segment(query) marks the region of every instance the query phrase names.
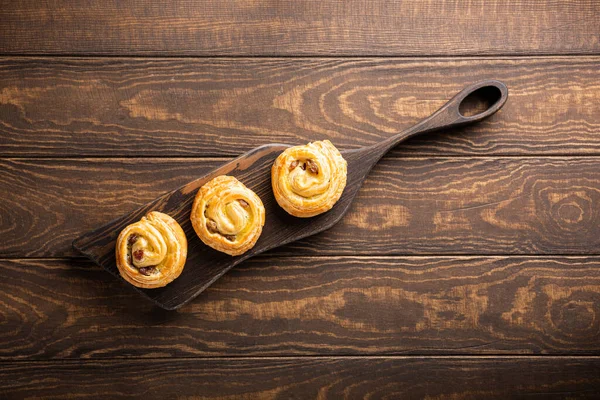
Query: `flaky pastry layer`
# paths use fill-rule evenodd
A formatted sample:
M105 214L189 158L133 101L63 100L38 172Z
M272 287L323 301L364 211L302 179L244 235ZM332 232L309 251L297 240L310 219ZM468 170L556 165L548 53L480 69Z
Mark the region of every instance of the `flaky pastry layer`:
M178 277L183 270L187 256L187 240L184 232L179 224L172 218L166 214L154 211L149 213L139 221L128 226L121 231L116 243L116 259L119 272L126 281L137 287L144 288L156 288L165 286Z
M290 214L297 217L310 217L318 215L331 209L341 196L346 185L347 169L347 163L340 153L329 140L311 142L306 145L288 148L278 156L272 167L271 174L272 186L275 198L279 205Z
M195 231L199 238L207 245L217 250L233 256L239 255L244 253L253 247L260 236L265 222L265 210L261 199L251 190L234 177L223 175L215 178L201 187L195 197L190 218Z

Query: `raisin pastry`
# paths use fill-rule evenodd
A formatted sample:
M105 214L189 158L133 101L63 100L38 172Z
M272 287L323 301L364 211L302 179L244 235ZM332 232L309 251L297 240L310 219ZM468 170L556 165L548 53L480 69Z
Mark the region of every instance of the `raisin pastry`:
M166 286L180 275L184 267L187 255L187 240L184 232L179 224L168 215L155 211L149 213L139 221L129 225L121 231L116 243L116 256L117 266L122 277L128 282L137 287L144 288L156 288Z
M265 221L265 210L262 202L257 195L234 177L224 175L215 178L204 185L199 190L194 201L190 218L195 231L200 239L207 245L217 250L233 256L239 255L244 253L253 247L261 234Z
M347 163L339 152L330 141L324 140L310 143L306 145L288 148L275 160L271 172L272 186L275 198L279 205L290 214L297 217L312 217L330 210L339 199L346 185Z

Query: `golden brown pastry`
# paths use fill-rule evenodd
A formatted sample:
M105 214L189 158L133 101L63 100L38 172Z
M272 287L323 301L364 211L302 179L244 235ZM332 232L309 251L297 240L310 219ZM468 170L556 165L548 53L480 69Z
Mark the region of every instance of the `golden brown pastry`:
M184 232L179 224L168 215L155 211L149 213L139 221L128 226L121 231L116 243L116 256L117 266L122 277L127 281L135 286L142 288L156 288L166 286L180 275L184 267L187 255L187 240Z
M198 192L192 205L191 220L194 229L201 240L207 245L217 250L233 256L239 255L244 253L253 247L261 234L265 219L265 210L262 202L257 195L234 177L224 175L215 178L201 187Z
M313 142L303 146L297 146L289 148L279 155L273 164L271 172L272 186L275 198L279 205L290 214L297 217L311 217L325 212L331 209L341 196L346 184L347 163L339 152L329 140Z

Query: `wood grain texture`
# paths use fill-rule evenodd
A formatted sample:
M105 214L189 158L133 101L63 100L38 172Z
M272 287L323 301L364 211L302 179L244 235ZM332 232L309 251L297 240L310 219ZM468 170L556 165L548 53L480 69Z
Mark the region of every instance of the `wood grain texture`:
M599 51L600 5L594 0L557 1L497 0L482 2L457 0L441 2L422 0L407 2L386 1L366 2L361 0L337 1L303 0L262 1L227 0L207 3L182 0L167 3L156 0L105 1L101 3L60 0L41 3L35 0L15 1L4 0L0 9L0 53L35 54L202 55L445 55L486 54L593 54Z
M600 398L600 121L600 3L593 0L390 1L230 0L215 2L136 0L93 2L0 0L0 201L0 398L223 398L228 399L349 398ZM410 140L376 167L349 213L334 229L240 264L189 305L174 313L160 310L95 265L82 259L4 258L72 256L71 239L203 174L249 149L271 142L297 144L327 138L343 149L358 148L389 137L431 113L465 85L489 77L502 80L510 86L511 100L498 116L480 125Z
M600 67L600 57L530 59L411 59L153 59L101 58L91 59L5 58L0 60L0 155L9 156L236 156L257 146L269 143L303 144L312 140L329 139L341 149L354 148L375 143L396 133L432 113L463 87L478 80L492 78L504 81L510 89L510 99L498 115L475 126L429 135L409 141L392 154L399 155L600 155L600 85L597 72Z
M397 159L386 157L373 169L347 215L330 230L274 251L284 254L370 254L597 254L600 243L600 171L595 157L421 158ZM0 161L0 190L7 194L0 208L0 254L6 257L41 257L74 255L70 242L82 234L130 211L160 195L199 177L221 164L225 160L147 158L143 159L5 159Z
M600 361L596 358L580 358L576 359L556 358L477 359L471 358L329 358L252 359L186 359L163 361L46 362L42 363L21 362L0 364L0 396L7 399L42 398L48 399L77 398L107 398L116 399L138 397L149 399L179 398L226 399L388 399L392 398L413 399L463 399L482 398L503 399L535 396L546 399L598 398L600 394Z
M99 267L85 260L29 259L0 261L0 360L126 358L161 358L203 356L359 355L420 354L548 354L597 355L600 351L600 257L277 257L264 255L244 262L230 271L192 302L175 312L165 311L153 305Z

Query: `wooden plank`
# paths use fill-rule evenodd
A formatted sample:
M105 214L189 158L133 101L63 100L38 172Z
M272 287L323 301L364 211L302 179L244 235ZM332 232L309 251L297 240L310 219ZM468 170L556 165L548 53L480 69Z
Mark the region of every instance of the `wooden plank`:
M393 56L420 55L541 54L593 54L599 52L600 6L595 0L576 0L568 2L515 0L467 1L456 0L441 2L418 0L408 2L349 0L343 2L314 0L255 1L233 0L206 3L187 0L168 2L142 0L87 2L25 0L21 1L3 1L0 10L0 53L9 54L210 55L381 55Z
M348 214L330 230L275 250L282 254L347 255L364 254L597 254L600 247L600 170L596 157L550 157L452 158L384 158L371 172ZM70 245L73 239L147 202L155 197L201 176L223 161L190 158L180 159L76 159L0 159L0 191L3 195L0 210L0 255L7 257L42 257L75 255Z
M2 315L0 330L0 360L8 360L215 356L290 355L489 354L549 354L594 355L600 350L600 258L596 257L288 257L261 256L234 268L196 299L176 312L168 312L156 307L100 268L84 260L38 259L0 260L0 300Z
M571 58L529 59L425 59L167 59L157 60L110 58L82 59L0 58L0 155L11 156L234 156L268 142L298 144L319 139L331 139L339 148L354 148L375 143L415 123L433 112L466 85L482 79L495 78L504 81L510 89L509 101L499 114L478 125L448 132L428 135L403 145L396 155L533 155L600 154L600 85L597 72L600 68L600 57Z
M203 359L63 362L25 362L0 364L0 395L4 398L108 398L115 399L137 397L148 399L181 398L248 399L268 399L309 398L328 399L391 398L414 399L432 398L441 399L484 398L500 399L539 396L545 399L596 398L600 395L600 362L598 358L480 358L328 358L251 359Z

